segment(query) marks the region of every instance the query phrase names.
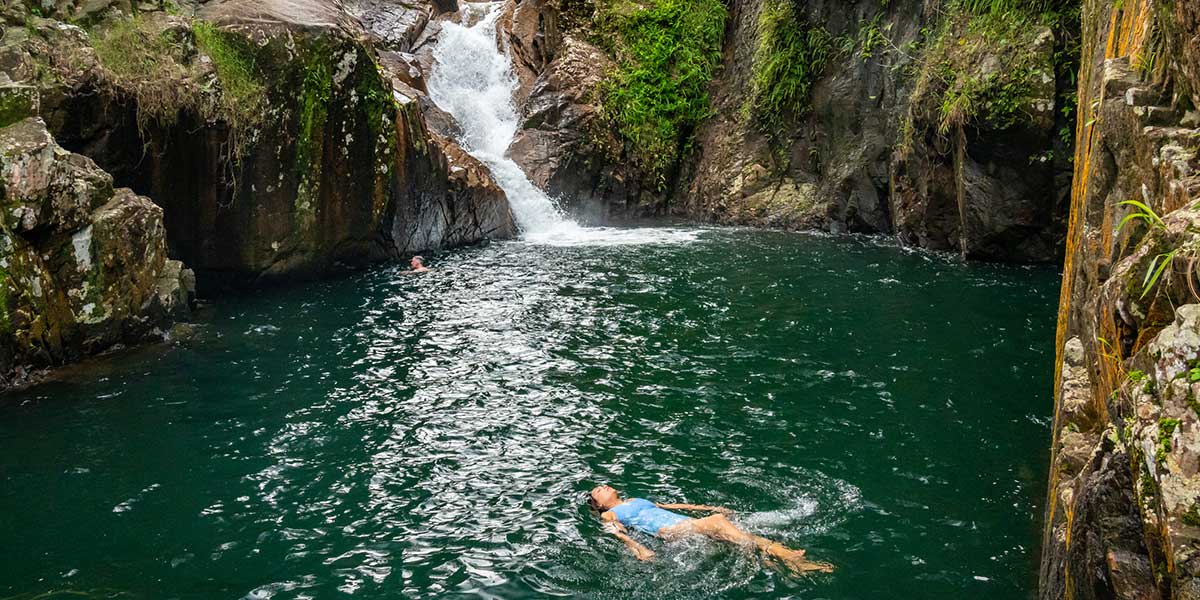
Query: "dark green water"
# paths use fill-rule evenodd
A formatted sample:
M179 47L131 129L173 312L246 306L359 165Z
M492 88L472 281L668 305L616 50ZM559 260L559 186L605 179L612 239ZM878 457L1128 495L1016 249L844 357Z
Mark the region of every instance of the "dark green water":
M209 313L195 339L107 361L84 374L0 400L0 598L525 598L557 596L604 598L943 598L1016 599L1033 597L1048 441L1056 273L1049 269L972 265L869 241L716 229L686 244L562 248L503 243L440 256L432 274L412 278L389 269L222 302ZM651 500L729 505L743 527L837 564L837 573L794 580L764 569L742 551L699 542L649 543L660 557L640 564L603 533L580 499L600 481Z

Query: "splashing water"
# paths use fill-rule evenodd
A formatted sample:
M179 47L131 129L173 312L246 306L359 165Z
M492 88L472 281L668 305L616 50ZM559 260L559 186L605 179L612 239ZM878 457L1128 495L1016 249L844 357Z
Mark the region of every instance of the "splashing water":
M508 156L507 151L519 127L520 117L513 100L518 84L509 59L497 46L496 23L500 15L501 2L466 3L460 15L463 24L448 22L444 24L440 41L434 51L435 62L428 85L430 95L436 104L455 118L462 131L459 142L466 151L486 165L508 198L515 218L527 242L564 246L669 243L695 240L697 231L668 228L623 229L602 227L585 228L564 216L550 197L531 182L518 164Z

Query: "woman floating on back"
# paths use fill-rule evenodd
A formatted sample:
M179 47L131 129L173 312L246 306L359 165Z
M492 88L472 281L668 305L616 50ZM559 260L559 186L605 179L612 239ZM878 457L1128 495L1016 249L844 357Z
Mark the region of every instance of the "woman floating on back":
M805 551L789 549L778 543L742 531L727 518L728 509L703 505L681 504L657 504L638 498L622 500L615 489L604 484L590 491L589 504L598 511L607 531L622 541L639 560L651 560L655 554L629 536L627 527L668 540L693 535L703 536L714 540L754 548L769 561L775 561L798 573L811 571L832 572L834 567L827 563L812 562L805 559ZM701 518L688 518L671 510L697 511L715 513Z

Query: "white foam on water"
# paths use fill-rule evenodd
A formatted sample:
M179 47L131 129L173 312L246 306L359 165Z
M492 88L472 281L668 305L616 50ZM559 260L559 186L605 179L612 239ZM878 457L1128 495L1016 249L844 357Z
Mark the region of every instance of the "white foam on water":
M464 2L460 11L460 23L447 22L443 25L439 41L433 52L435 62L428 83L430 95L434 102L453 117L462 130L458 141L465 150L488 167L497 183L505 192L524 240L531 243L559 246L657 244L681 243L696 240L697 231L671 228L637 228L583 227L564 216L550 197L531 182L518 164L509 157L508 149L519 128L520 118L513 99L518 83L509 58L497 45L496 23L500 15L501 2Z

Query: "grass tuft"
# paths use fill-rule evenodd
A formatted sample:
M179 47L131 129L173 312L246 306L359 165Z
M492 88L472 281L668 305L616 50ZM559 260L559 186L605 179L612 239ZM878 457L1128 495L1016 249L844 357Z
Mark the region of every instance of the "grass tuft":
M232 158L239 159L245 150L250 130L260 124L265 114L266 90L261 75L255 67L253 52L246 41L205 21L195 20L190 25L196 49L211 60L220 88L218 93L207 90L198 83L206 73L195 55L186 26L171 27L171 21L136 16L116 21L92 35L98 61L103 68L109 93L132 97L137 107L138 125L144 132L151 123L165 128L174 125L185 111L207 120L222 120L229 126L231 134L230 153Z
M193 85L186 85L191 74L179 59L185 44L172 32L166 31L161 25L139 16L113 22L93 40L97 58L105 71L111 92L132 95L137 104L139 125L143 130L152 122L162 126L170 126L176 122L182 109L201 105L200 91Z
M255 67L253 55L246 45L246 41L239 36L221 30L213 24L205 21L198 20L193 23L193 30L198 48L211 59L223 91L220 110L221 116L236 130L241 130L259 123L262 117L266 91L261 77Z

